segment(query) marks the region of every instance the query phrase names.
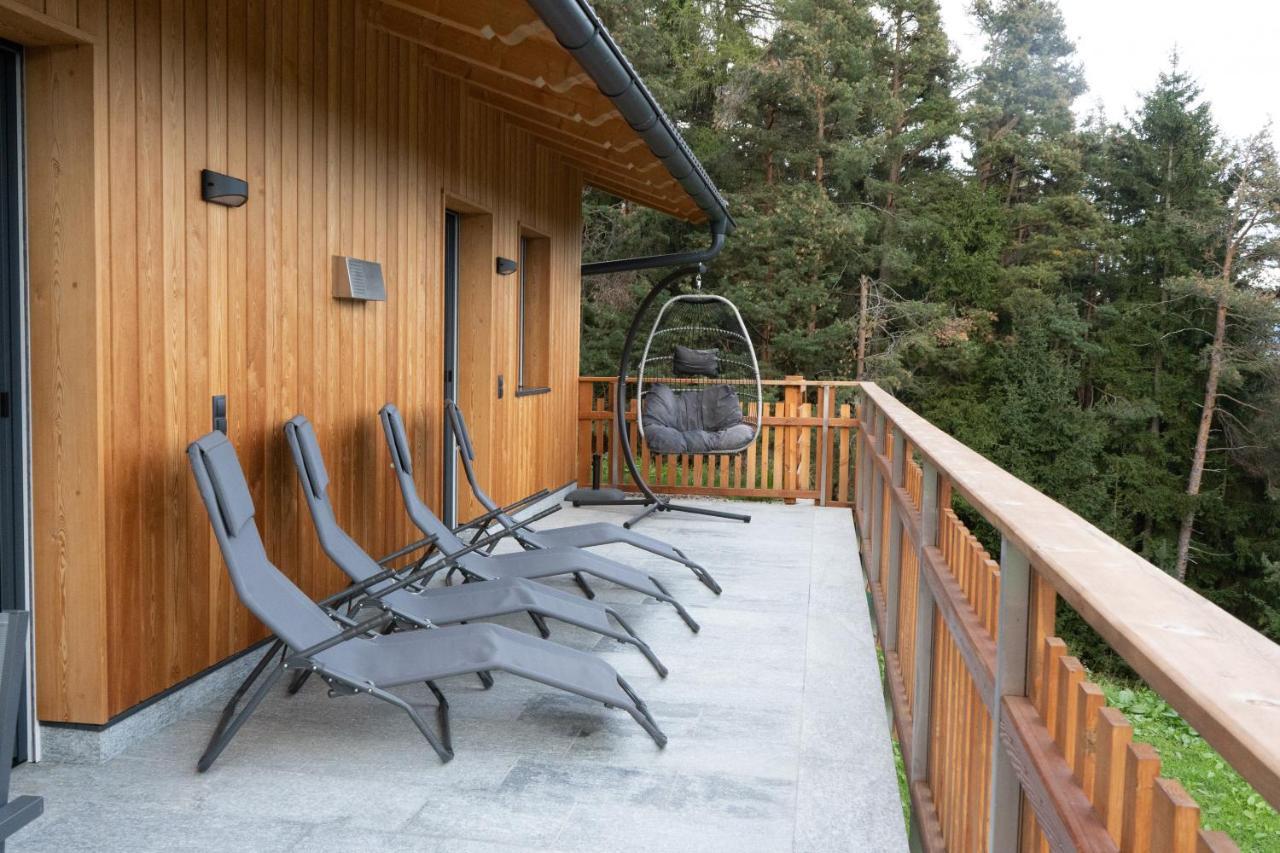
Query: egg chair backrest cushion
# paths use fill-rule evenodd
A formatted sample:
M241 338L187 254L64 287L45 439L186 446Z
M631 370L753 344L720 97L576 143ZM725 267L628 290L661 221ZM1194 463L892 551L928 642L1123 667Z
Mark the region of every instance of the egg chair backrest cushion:
M703 376L708 377L718 377L720 372L719 355L719 349L696 349L677 344L674 348L673 359L673 368L676 376L683 377Z
M642 414L644 420L645 438L650 450L657 453L700 453L737 451L750 443L754 436L754 426L744 422L739 399L732 386L721 384L678 393L664 383L651 386L645 395Z

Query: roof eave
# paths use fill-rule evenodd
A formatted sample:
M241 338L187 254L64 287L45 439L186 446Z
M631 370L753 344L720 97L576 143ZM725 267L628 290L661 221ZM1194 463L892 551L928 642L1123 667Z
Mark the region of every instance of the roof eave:
M699 161L620 49L609 34L590 5L584 0L527 0L531 6L565 49L569 51L592 79L601 93L611 100L622 116L673 178L678 182L710 220L713 229L731 234L735 226L725 201Z

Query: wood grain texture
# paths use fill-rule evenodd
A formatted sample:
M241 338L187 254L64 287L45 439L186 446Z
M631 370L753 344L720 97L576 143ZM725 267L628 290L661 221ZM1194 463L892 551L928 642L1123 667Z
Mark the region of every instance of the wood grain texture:
M1002 711L1000 736L1008 748L1011 762L1037 819L1038 824L1052 849L1091 851L1114 851L1118 849L1103 823L1081 790L1073 784L1069 765L1055 748L1050 731L1044 726L1033 704L1027 698L1005 697L1002 701Z
M256 641L264 631L235 600L185 464L184 446L210 427L210 398L227 395L230 431L245 466L268 551L279 567L317 598L343 582L317 548L279 425L297 411L312 417L330 465L337 515L370 552L387 552L411 537L387 463L375 410L396 401L409 423L420 490L438 506L441 456L443 214L450 199L463 199L488 226L470 233L462 317L474 355L461 380L485 487L504 502L575 477L575 435L582 166L478 95L474 86L433 66L431 50L370 23L359 0L44 0L32 12L84 33L89 45L28 51L29 164L37 544L37 647L41 719L97 724ZM516 398L518 305L516 289L494 274L494 256L516 256L521 227L548 237L547 394ZM381 262L389 293L386 303L341 302L330 297L331 257L341 253ZM238 210L212 206L199 199L199 171L207 166L248 180L250 201ZM14 3L0 3L1 34ZM508 381L503 400L494 393L499 373Z
M41 718L63 721L103 721L108 714L106 545L103 506L111 485L105 481L107 414L100 399L101 375L109 361L98 318L109 297L102 287L96 244L95 117L101 114L93 87L94 49L88 46L31 49L26 58L28 204L34 543L38 711Z

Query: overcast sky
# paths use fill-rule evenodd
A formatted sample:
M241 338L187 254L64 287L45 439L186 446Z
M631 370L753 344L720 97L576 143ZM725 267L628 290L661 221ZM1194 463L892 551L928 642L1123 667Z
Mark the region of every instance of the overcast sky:
M1176 46L1183 67L1197 78L1221 131L1229 137L1243 137L1258 131L1271 118L1273 137L1280 143L1280 10L1278 0L1058 0L1070 35L1074 40L1090 89L1076 106L1080 116L1090 113L1100 101L1108 117L1117 121L1139 104L1139 93L1150 89ZM981 58L983 44L968 10L972 0L940 0L946 28L964 63L971 64Z

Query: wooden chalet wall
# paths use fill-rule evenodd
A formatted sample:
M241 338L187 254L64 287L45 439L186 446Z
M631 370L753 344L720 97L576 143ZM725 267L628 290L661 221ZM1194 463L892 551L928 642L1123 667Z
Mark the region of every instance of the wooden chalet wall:
M0 34L33 46L27 51L38 687L40 719L98 724L251 644L265 633L235 599L187 467L185 446L210 428L211 396L227 394L230 428L258 504L257 518L273 561L316 598L342 584L316 544L279 426L297 411L314 420L328 461L339 518L369 551L383 553L411 539L387 462L375 411L390 399L404 411L414 445L418 482L439 505L442 372L442 226L446 205L472 214L463 227L489 228L491 247L465 259L462 300L462 401L475 434L482 478L500 500L573 479L578 342L581 174L451 78L433 70L427 50L368 25L357 0L29 0L0 0ZM517 279L494 275L494 255L516 258L522 227L552 238L551 393L517 398ZM352 303L331 298L331 257L339 253L382 262L389 294L386 303ZM198 175L206 167L248 179L251 199L237 210L201 202ZM497 400L497 375L505 375L506 395Z

